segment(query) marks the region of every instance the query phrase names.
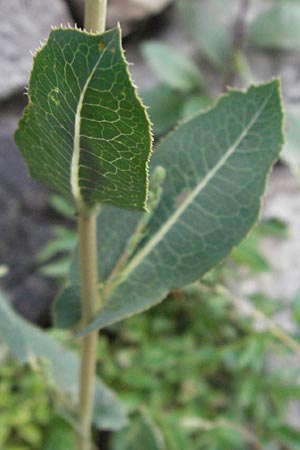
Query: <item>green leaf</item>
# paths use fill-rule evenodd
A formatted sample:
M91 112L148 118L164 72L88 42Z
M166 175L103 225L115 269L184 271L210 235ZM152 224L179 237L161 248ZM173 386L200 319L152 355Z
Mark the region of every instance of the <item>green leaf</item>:
M278 80L276 80L266 84L251 87L246 93L234 90L222 97L214 108L181 125L160 142L151 162L152 171L157 165L165 168L166 173L160 202L154 211L145 231L144 239L139 243L133 254L127 257L125 250L127 241L143 218L143 214L116 211L111 207L103 208L98 219L98 227L105 239L99 246L99 278L106 300L100 316L94 321L89 330L103 327L149 308L164 299L170 291L180 288L200 278L221 261L247 234L257 220L267 176L273 163L278 157L282 144L282 114ZM71 284L78 284L78 270L74 263L71 275Z
M204 83L198 67L193 61L179 51L174 49L170 46L157 41L148 41L142 45L142 52L147 62L157 77L160 81L174 89L177 89L183 91L190 91L198 88Z
M51 425L50 429L48 430L46 438L41 450L62 450L71 449L75 447L76 445L74 433L70 427L63 421L56 418Z
M62 257L52 262L50 262L40 267L39 272L44 276L51 278L56 278L65 279L68 274L70 268L70 264L71 258L68 256L64 257Z
M185 102L181 111L181 115L183 119L187 119L193 116L201 111L205 110L212 106L214 102L212 98L206 96L200 95L196 96L195 95L188 97L188 98Z
M288 237L287 228L287 224L283 221L282 220L275 217L270 217L269 219L265 219L260 222L259 227L259 231L261 235L267 236L271 236L275 237L279 239L285 239Z
M214 108L181 125L160 142L151 162L152 171L157 165L166 169L161 199L144 231L144 235L130 255L127 250L129 241L143 220L144 214L117 210L111 207L102 208L98 220L98 231L107 238L98 241L99 273L100 288L105 298L105 304L100 315L88 329L101 328L147 309L164 299L170 291L180 288L198 279L223 260L233 248L239 244L256 222L260 209L267 176L273 163L278 157L283 142L281 101L278 80L258 86L252 86L246 93L234 90L223 96ZM74 261L70 279L71 284L78 285L78 262Z
M112 448L115 450L165 450L166 448L162 434L152 420L148 413L143 409L140 414L135 415L130 422L130 427L118 433L113 436Z
M255 230L232 252L231 257L237 264L248 266L252 270L256 272L269 271L270 267L267 261L261 252L259 248L260 240L260 235L258 230Z
M29 84L29 105L26 109L15 134L16 143L27 163L32 177L50 186L68 198L74 198L77 208L84 211L93 207L98 203L108 203L128 209L144 210L147 191L147 167L151 146L151 137L149 121L145 109L142 105L131 82L126 62L122 51L120 29L116 28L100 35L91 34L73 29L60 29L52 30L46 44L35 56L34 65Z
M42 249L37 256L37 260L41 263L45 262L59 253L65 252L69 252L75 248L77 241L77 237L75 231L68 229L64 227L58 226L53 228L53 237Z
M71 285L62 290L58 296L55 302L53 312L53 317L56 328L67 329L79 323L81 315L81 308L80 285Z
M142 93L143 102L149 107L149 113L151 121L153 124L153 128L155 136L160 136L172 128L180 118L180 114L184 98L183 94L175 91L167 86L161 84Z
M193 37L199 48L207 59L215 66L220 69L224 70L224 66L230 57L231 53L232 41L230 30L224 24L224 16L228 15L228 11L232 15L232 10L228 8L224 0L211 0L206 2L195 0L179 0L178 4L181 17L186 29Z
M46 365L49 375L49 381L60 393L60 395L66 398L75 406L78 400L77 386L79 370L79 360L76 354L66 349L48 335L16 314L0 293L0 339L8 346L10 350L22 364L31 363L39 359L41 360L46 359ZM95 387L95 400L93 422L98 428L116 430L121 429L126 423L126 419L121 406L112 393L98 378Z
M53 209L60 214L65 217L71 219L73 219L75 214L74 207L72 203L66 200L62 197L59 195L52 195L50 198L50 204Z
M279 1L273 6L264 11L256 17L250 25L249 30L249 41L256 45L256 46L269 48L280 48L289 50L294 49L298 49L300 45L300 7L299 2L288 1L284 2Z

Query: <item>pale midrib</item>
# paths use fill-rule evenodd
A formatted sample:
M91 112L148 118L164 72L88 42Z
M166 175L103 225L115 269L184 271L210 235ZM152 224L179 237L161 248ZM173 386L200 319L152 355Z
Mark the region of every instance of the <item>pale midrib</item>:
M73 143L73 151L71 163L70 177L71 189L77 205L79 209L84 208L84 201L81 194L79 183L79 170L80 148L80 138L81 116L81 112L83 104L84 97L87 89L92 78L103 56L104 52L103 52L95 64L90 74L85 83L79 98L75 116L74 140Z
M186 197L184 201L180 206L169 218L165 223L158 231L137 254L133 258L122 272L122 280L126 279L131 272L139 265L165 236L176 222L198 195L207 185L234 152L254 124L257 120L264 109L268 101L271 94L270 94L263 103L259 110L255 114L247 126L233 144L226 152L218 162L207 174L191 193Z

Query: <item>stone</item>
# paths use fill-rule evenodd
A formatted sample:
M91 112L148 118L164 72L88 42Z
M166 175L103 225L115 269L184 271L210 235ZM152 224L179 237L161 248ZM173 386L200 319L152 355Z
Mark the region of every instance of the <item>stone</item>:
M28 82L29 74L32 64L32 56L30 52L34 52L47 37L51 26L59 26L62 24L66 25L72 22L71 16L67 6L63 0L52 0L49 2L42 0L14 0L8 1L4 0L0 0L0 40L1 44L0 63L0 100L6 98L13 93L24 89Z
M51 236L51 226L59 222L57 215L50 209L48 200L49 190L45 187L35 182L29 177L27 168L13 141L13 133L17 125L18 118L22 113L25 103L25 96L12 98L9 103L5 103L0 106L0 205L1 212L0 217L0 266L7 267L8 272L0 278L1 290L6 293L8 297L18 310L28 319L42 325L49 325L50 319L50 304L57 291L57 285L54 281L44 277L40 273L36 255Z

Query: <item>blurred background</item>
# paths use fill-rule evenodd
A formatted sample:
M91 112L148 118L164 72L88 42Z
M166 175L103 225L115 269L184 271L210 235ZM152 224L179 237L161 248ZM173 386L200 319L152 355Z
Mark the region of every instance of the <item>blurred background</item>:
M186 450L300 450L300 440L300 194L300 0L108 0L108 29L120 22L123 32L123 42L133 79L149 111L157 141L179 122L213 105L217 98L231 87L244 88L250 84L280 76L286 120L286 141L280 160L271 175L261 220L253 232L222 265L209 274L202 283L171 294L167 301L150 311L107 330L99 341L99 374L118 394L132 416L135 426L134 442L128 430L116 435L102 434L101 438L111 450L155 449ZM72 251L76 245L74 211L62 198L31 180L13 141L13 133L27 101L25 89L32 64L32 54L45 42L51 26L72 25L83 26L83 0L10 0L0 0L0 237L0 276L1 290L24 317L44 328L51 326L50 307L67 274ZM43 450L58 449L72 449L73 432L65 420L58 415L55 396L48 392L46 382L31 368L17 366L4 347L0 347L0 450ZM143 441L145 430L151 434L152 444L145 448ZM67 342L66 335L59 334L60 339Z

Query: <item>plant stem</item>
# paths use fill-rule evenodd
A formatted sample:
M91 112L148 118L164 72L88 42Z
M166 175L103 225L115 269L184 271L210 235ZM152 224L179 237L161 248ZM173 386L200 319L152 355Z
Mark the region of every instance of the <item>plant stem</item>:
M98 290L98 284L97 251L96 214L86 217L80 214L78 218L79 251L80 267L80 276L82 307L82 315L81 320L82 326L84 329L99 310L101 306L100 298ZM78 450L91 450L91 429L93 405L94 382L96 367L96 353L98 336L98 332L96 331L82 338L80 380L79 402L80 412L80 428L78 436Z
M84 329L101 309L102 304L98 290L97 236L97 231L96 214L94 213L87 217L79 213L78 222L79 251L80 269L80 277L82 308L82 313L81 322ZM82 338L81 349L80 385L79 394L79 417L80 423L78 437L78 450L91 450L92 446L91 433L92 423L94 388L94 384L96 369L96 354L97 348L98 332L95 331ZM105 31L106 12L107 0L85 0L85 29L90 32L101 33Z
M84 25L86 30L95 33L101 33L105 31L106 14L107 4L107 0L85 0L85 16Z
M223 84L223 91L226 91L228 87L233 85L235 80L237 70L236 69L236 55L242 51L244 45L246 30L246 19L247 13L249 8L250 0L240 0L238 13L233 27L233 36L231 56Z

